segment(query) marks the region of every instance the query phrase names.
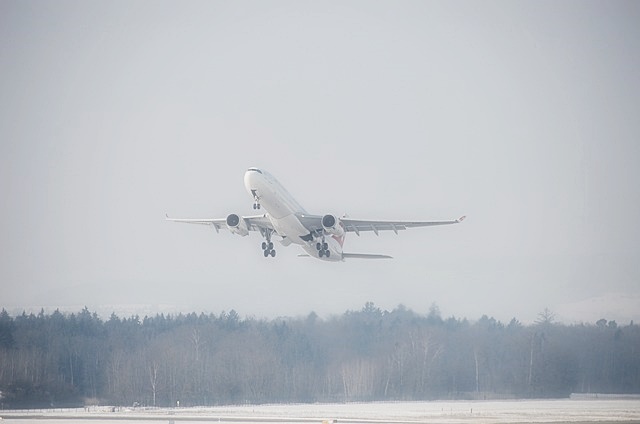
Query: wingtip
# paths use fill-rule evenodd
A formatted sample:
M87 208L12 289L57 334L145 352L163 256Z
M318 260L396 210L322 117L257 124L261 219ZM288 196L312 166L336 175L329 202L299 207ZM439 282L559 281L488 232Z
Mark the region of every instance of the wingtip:
M466 216L461 216L458 220L457 218L457 222L460 223L466 219Z

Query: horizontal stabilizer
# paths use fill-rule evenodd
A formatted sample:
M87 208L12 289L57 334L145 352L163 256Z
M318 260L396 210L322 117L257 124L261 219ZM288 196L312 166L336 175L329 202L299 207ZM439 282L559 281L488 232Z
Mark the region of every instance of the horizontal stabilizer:
M375 254L367 254L347 253L343 253L342 255L343 259L392 259L392 257L387 255ZM310 255L306 254L299 254L298 257L311 257Z
M392 259L392 257L387 255L375 254L369 254L349 253L343 253L343 258L346 259L350 258L365 259Z

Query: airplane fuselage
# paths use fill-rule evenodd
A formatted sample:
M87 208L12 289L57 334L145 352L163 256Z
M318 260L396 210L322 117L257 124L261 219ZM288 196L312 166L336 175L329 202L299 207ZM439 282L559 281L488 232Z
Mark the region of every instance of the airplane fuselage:
M279 236L283 237L283 244L293 243L299 245L312 257L318 257L317 243L326 243L326 249L331 253L318 258L327 261L342 261L344 236L339 237L328 235L311 233L302 223L300 219L307 213L304 209L282 185L270 174L262 169L250 168L244 174L244 182L247 192L253 197L256 204L265 209L266 216Z

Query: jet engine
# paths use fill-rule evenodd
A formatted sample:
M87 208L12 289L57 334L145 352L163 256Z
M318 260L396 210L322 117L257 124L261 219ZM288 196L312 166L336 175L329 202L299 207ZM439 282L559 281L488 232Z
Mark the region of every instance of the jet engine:
M344 228L342 224L336 216L329 214L322 216L322 225L325 231L330 234L340 237L344 234Z
M227 226L230 232L242 236L248 236L249 232L248 228L244 219L235 214L231 214L227 216L226 221Z

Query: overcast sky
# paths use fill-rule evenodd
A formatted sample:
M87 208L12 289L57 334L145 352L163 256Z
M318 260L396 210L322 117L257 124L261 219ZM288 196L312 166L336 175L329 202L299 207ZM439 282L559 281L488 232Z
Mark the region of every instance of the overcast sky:
M303 316L313 311L323 316L361 308L368 300L389 311L400 304L424 314L435 301L444 315L476 319L485 314L507 322L513 317L530 323L547 307L566 323L607 319L640 321L640 2L633 1L432 2L418 1L23 1L0 0L0 307L14 310L26 307L112 309L126 307L127 311L167 310L219 312L235 309L244 317ZM252 200L243 187L243 174L250 165L268 169L308 211L375 219L452 219L468 214L462 225L347 237L345 252L391 254L395 260L327 263L297 257L300 247L279 247L276 259L263 258L258 233L244 238L209 228L164 222L165 213L178 217L224 217L230 213L253 215Z

